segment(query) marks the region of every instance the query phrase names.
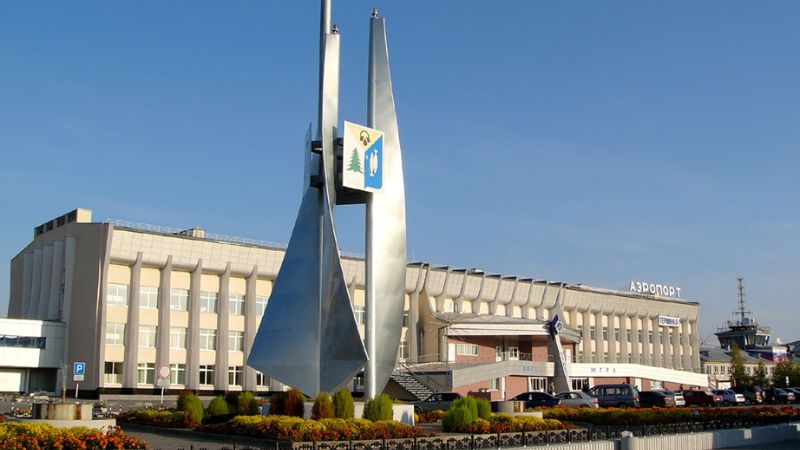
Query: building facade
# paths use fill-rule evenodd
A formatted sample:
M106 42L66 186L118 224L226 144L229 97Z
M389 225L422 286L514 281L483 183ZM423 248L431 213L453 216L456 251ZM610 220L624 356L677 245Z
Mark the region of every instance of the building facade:
M146 392L156 390L159 367L170 367L169 389L269 391L283 386L244 364L284 255L283 246L209 234L199 229L177 230L119 222L92 222L90 210L78 209L34 228L34 240L12 260L9 317L59 322L65 325L63 361L68 365L76 361L87 361L86 374L80 389L96 392ZM559 313L567 328L560 338L576 388L606 381L627 381L647 388L662 385L706 385L706 378L700 372L697 322L700 304L655 295L599 289L583 285L488 274L479 270L464 270L412 262L407 269L405 320L398 356L398 376L405 372L426 383L431 390L486 391L494 398L508 397L525 390L547 390L553 376L552 350L548 348L546 322ZM342 263L362 337L364 318L364 260L343 254Z

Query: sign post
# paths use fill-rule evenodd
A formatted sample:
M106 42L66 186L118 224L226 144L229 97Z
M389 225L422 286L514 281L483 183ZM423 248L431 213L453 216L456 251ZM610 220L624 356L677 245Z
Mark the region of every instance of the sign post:
M164 364L159 366L158 373L158 379L157 384L160 388L161 386L160 406L163 410L163 402L165 389L169 386L170 382L170 378L172 370L168 364Z
M86 371L86 362L73 362L73 379L76 383L75 394L75 398L78 399L79 390L79 386L80 382L84 380Z

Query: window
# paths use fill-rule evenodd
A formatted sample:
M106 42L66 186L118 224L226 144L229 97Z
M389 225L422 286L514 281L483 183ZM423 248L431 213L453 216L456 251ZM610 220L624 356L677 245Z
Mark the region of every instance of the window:
M121 306L127 306L128 302L128 285L126 284L108 283L107 302L108 305Z
M202 291L200 294L200 308L201 312L210 313L217 313L217 305L218 295L216 292L212 292Z
M269 385L269 383L270 379L261 372L260 371L256 371L256 385L261 387L265 387Z
M264 314L267 305L268 299L268 297L260 296L256 296L255 304L256 308L256 314L260 316Z
M408 310L404 310L403 317L403 321L402 326L404 327L408 327L409 321L409 312Z
M660 380L651 380L650 387L650 388L654 390L659 389L664 389L664 382Z
M492 390L500 390L501 380L500 378L493 378L491 379L490 380L490 384L489 389Z
M643 342L643 332L642 330L638 330L637 332L637 336L638 342Z
M405 341L401 341L399 348L399 358L401 359L405 359L409 358L410 354L410 351L409 342Z
M589 388L589 379L587 378L571 378L571 382L572 390L581 391L590 389Z
M33 348L46 349L46 338L44 337L27 336L7 335L0 335L0 347L12 347Z
M139 347L150 348L155 348L157 343L157 326L151 326L143 325L139 327L139 334L138 339Z
M652 330L649 330L648 333L648 343L652 344L653 342L653 334Z
M173 384L186 385L186 364L172 364L171 367L170 383Z
M176 289L171 289L170 302L170 309L178 311L188 311L189 295L189 291L185 289Z
M229 366L228 375L228 384L232 386L241 386L242 380L243 366Z
M513 347L508 347L508 350L509 360L518 360L519 358L519 351L518 347L515 347L511 346Z
M244 352L244 332L238 331L229 331L228 336L228 350L233 351Z
M137 371L138 375L137 382L140 384L148 384L152 385L155 381L155 363L138 363L137 367Z
M543 377L529 377L528 380L529 387L528 391L534 391L545 392L547 389L547 378Z
M106 361L104 364L104 384L122 384L123 364L122 362L110 362Z
M621 340L620 339L620 332L619 328L614 328L614 339L617 341Z
M157 287L153 287L141 286L139 294L140 307L143 308L156 309L158 304L158 294L159 290Z
M210 329L200 329L200 350L216 350L216 330Z
M365 324L366 312L365 306L361 305L355 305L353 308L356 321L357 324L361 325Z
M626 333L626 338L628 342L630 342L632 337L632 334L630 329L627 329L625 333Z
M590 326L590 336L592 337L596 337L596 327L594 326Z
M478 356L478 345L474 344L462 343L458 343L460 344L456 344L456 354L464 356Z
M214 385L215 366L213 365L199 365L199 384L204 385Z
M170 349L186 349L187 334L188 330L184 327L170 327Z
M608 340L608 327L602 327L602 339L605 340L603 341Z
M245 295L241 294L229 294L229 301L228 305L229 315L243 315L245 300Z
M125 339L124 340L125 332L125 323L116 323L110 322L106 324L106 334L105 343L112 345L124 345Z

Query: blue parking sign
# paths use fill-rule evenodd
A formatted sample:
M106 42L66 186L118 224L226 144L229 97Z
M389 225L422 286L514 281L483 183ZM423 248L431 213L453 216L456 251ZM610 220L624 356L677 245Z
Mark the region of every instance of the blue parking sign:
M85 375L86 369L86 363L84 362L74 362L73 367L73 375Z

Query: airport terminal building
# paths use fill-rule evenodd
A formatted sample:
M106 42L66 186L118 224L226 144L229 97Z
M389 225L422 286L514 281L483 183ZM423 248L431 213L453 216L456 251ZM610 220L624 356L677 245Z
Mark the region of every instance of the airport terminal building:
M264 391L283 389L283 384L246 366L246 361L286 248L279 245L209 234L200 229L177 230L115 221L93 222L90 210L77 209L34 228L34 240L12 259L9 318L63 324L63 346L55 350L59 361L37 371L37 379L52 380L54 391L74 387L72 363L86 362L86 372L79 388L88 395L108 393L151 393L167 382L170 390L226 391L237 390ZM698 332L699 303L675 298L668 287L631 283L631 291L616 291L575 284L493 274L476 269L459 269L414 262L407 266L404 324L396 369L386 390L396 397L412 399L433 391L481 392L493 399L509 398L526 390L549 390L554 375L553 358L548 353L546 321L561 310L566 329L560 336L573 386L578 389L602 383L629 382L643 389L707 386L709 378L701 372ZM364 258L344 254L341 260L360 330L364 333ZM361 389L359 376L353 382L355 392ZM0 386L2 390L20 390L12 386ZM9 370L0 362L0 373Z

